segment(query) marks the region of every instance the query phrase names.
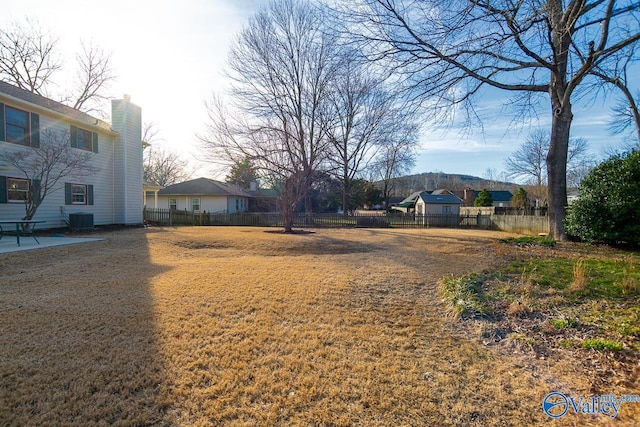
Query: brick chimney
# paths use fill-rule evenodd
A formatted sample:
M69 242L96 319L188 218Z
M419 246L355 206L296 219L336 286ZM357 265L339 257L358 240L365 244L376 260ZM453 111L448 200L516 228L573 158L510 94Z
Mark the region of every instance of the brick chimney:
M464 199L463 197L464 206L473 206L474 204L475 199L474 190L470 188L466 188L464 191Z

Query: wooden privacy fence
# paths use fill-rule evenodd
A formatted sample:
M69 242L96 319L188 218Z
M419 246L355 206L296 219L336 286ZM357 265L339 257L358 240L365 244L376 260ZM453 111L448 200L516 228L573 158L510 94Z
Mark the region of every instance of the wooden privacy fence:
M436 215L432 214L422 215L395 213L382 213L377 210L370 213L362 212L347 215L336 213L315 213L311 214L299 213L294 215L294 228L335 228L354 227L377 228L428 228L433 227L494 229L526 234L549 233L548 217L497 215ZM143 214L144 220L150 224L169 226L186 225L217 226L250 226L283 227L282 215L278 213L222 213L196 212L161 209L151 209L145 208Z
M541 234L548 234L550 229L549 224L549 218L546 216L531 216L523 215L519 216L515 215L491 215L490 218L491 223L491 228L494 229L522 234L534 235Z

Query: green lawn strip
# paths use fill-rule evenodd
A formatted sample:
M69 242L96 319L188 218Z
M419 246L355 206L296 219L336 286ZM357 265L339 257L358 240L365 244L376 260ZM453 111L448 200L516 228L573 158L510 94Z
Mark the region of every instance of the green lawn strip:
M520 246L525 246L529 245L534 246L553 247L556 245L556 241L543 236L519 236L521 237L516 237L501 239L501 242L513 245Z
M507 274L521 274L542 287L552 287L562 291L563 295L569 300L573 302L579 299L605 298L610 299L623 299L640 296L640 266L638 262L632 263L627 260L617 260L598 258L592 258L582 259L587 281L585 289L578 290L572 289L571 285L574 278L574 267L578 260L574 258L534 258L526 261L513 263L501 272Z
M578 328L590 331L591 336L584 335L583 343L575 343L584 348L602 351L618 351L622 344L640 352L640 256L623 254L617 257L599 257L595 254L588 257L575 257L551 256L515 262L498 272L443 279L441 283L441 291L452 312L461 317L490 317L497 322L503 319L514 321L526 317L539 319L541 333L555 335L564 333L568 336ZM573 340L558 339L555 346L563 347ZM581 273L582 281L574 280ZM581 271L577 273L575 268L577 263Z

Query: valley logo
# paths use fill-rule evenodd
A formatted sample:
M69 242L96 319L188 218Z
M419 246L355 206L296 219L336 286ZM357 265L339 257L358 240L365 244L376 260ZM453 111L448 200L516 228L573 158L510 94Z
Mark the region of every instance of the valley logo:
M619 398L611 394L586 398L580 397L576 399L559 392L552 392L545 396L542 406L545 414L552 418L556 419L562 417L570 410L577 414L598 414L607 415L614 419L617 415L623 402L640 402L640 396L636 395L621 395Z

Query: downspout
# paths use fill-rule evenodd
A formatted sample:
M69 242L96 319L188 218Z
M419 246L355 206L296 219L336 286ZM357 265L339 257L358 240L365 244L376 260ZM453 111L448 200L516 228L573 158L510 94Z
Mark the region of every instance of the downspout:
M115 186L116 182L115 177L116 173L115 148L117 138L112 136L111 138L112 148L112 203L111 201L112 209L112 218L111 223L115 225L115 199L116 195ZM111 121L113 122L113 117L112 117ZM113 116L113 110L111 115Z

